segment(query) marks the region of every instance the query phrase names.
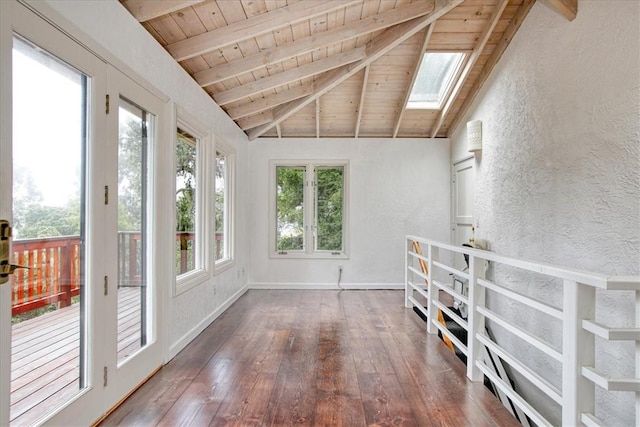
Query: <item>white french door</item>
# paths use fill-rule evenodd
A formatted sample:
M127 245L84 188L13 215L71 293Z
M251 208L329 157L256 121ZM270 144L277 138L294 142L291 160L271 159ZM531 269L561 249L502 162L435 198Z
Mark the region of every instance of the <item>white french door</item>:
M109 105L107 119L108 153L105 158L110 166L107 174L108 194L107 249L108 257L111 261L108 266L107 319L117 319L105 336L107 344L107 408L111 407L144 380L162 364L162 349L158 330L160 298L157 286L156 240L159 233L154 232L157 222L156 207L159 191L155 166L159 152L157 143L161 128L159 124L165 113L165 104L113 67L108 67L107 80Z
M0 106L0 217L1 239L0 264L5 264L0 296L0 425L91 425L163 363L159 330L159 302L154 245L156 173L154 168L159 125L164 119L165 106L162 102L22 4L1 1L0 80L3 95ZM10 264L20 264L30 268L13 270Z

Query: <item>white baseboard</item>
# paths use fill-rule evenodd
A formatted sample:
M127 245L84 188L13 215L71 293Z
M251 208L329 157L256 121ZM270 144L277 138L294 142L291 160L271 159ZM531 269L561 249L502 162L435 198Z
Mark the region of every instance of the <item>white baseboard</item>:
M271 282L252 282L248 284L248 289L271 289L294 290L340 290L336 283L293 283ZM346 290L371 290L404 289L404 283L344 283L340 286Z
M184 335L176 342L169 347L168 357L164 364L168 363L172 359L194 339L238 299L249 289L246 285L230 297L213 312L193 328Z

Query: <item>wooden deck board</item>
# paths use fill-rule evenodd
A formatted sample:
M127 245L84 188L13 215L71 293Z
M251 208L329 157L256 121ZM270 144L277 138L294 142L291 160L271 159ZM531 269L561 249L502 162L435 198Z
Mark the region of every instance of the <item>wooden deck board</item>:
M26 425L34 422L56 407L65 402L79 390L79 304L74 305L50 312L36 318L12 325L12 356L10 410L11 423L15 425ZM118 293L118 360L122 360L140 348L140 318L136 312L140 299L139 288L121 288Z
M481 383L473 383L466 378L464 365L437 337L426 335L424 322L411 310L403 307L403 291L266 291L250 290L205 330L180 353L103 421L103 426L120 425L200 426L207 425L397 425L418 426L441 425L474 425L515 426L519 424Z

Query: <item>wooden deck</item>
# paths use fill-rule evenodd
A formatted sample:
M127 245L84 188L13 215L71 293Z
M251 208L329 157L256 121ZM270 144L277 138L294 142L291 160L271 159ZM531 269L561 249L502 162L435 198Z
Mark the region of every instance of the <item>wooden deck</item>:
M12 425L29 425L73 396L79 390L79 325L79 303L69 306L12 326L12 358L10 415ZM138 288L120 288L118 294L118 360L122 360L139 348L140 324L139 313L140 293Z
M310 291L252 290L243 296L172 360L103 421L104 426L136 425L145 426L247 426L363 426L367 425L442 426L515 426L520 425L482 384L470 382L465 375L465 366L436 336L427 336L425 323L411 310L403 307L404 292L400 291Z

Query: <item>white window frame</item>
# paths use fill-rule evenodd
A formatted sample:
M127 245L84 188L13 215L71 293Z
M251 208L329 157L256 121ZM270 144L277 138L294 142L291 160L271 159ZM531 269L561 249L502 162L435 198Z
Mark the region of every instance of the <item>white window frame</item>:
M175 248L176 219L175 204L175 194L177 190L175 186L176 154L176 133L178 128L188 132L197 140L196 151L196 209L195 230L196 238L194 248L196 252L195 257L195 268L183 274L177 274L175 255L172 259L172 268L175 279L174 296L178 295L212 278L213 263L209 261L213 250L213 236L211 230L213 226L213 214L211 198L208 193L211 186L207 184L213 180L212 166L215 162L213 144L212 138L206 127L180 107L176 105L175 114L175 125L173 129L172 159L173 193L173 206L172 233L174 237L172 241L172 248Z
M269 233L269 257L277 259L307 258L314 259L348 259L349 237L349 184L350 164L348 160L271 160L270 164ZM342 224L342 236L343 242L342 251L321 251L315 249L313 224L315 220L315 200L313 184L313 179L315 168L334 167L343 167L343 201ZM276 171L279 166L288 167L298 166L306 168L306 173L304 191L304 233L305 249L300 251L289 251L283 252L277 251L276 234L277 212L276 214L277 182Z
M213 180L214 184L213 198L214 210L215 208L215 168L217 165L217 153L219 152L226 157L225 168L225 203L223 215L225 219L224 236L225 247L223 250L227 255L219 260L214 260L216 274L231 268L235 263L235 256L234 252L235 244L235 183L236 155L235 151L230 145L220 138L216 138L216 146L214 152L214 176ZM214 241L213 259L215 256L215 232L216 228L215 219L215 215L212 215L214 223L212 228Z

